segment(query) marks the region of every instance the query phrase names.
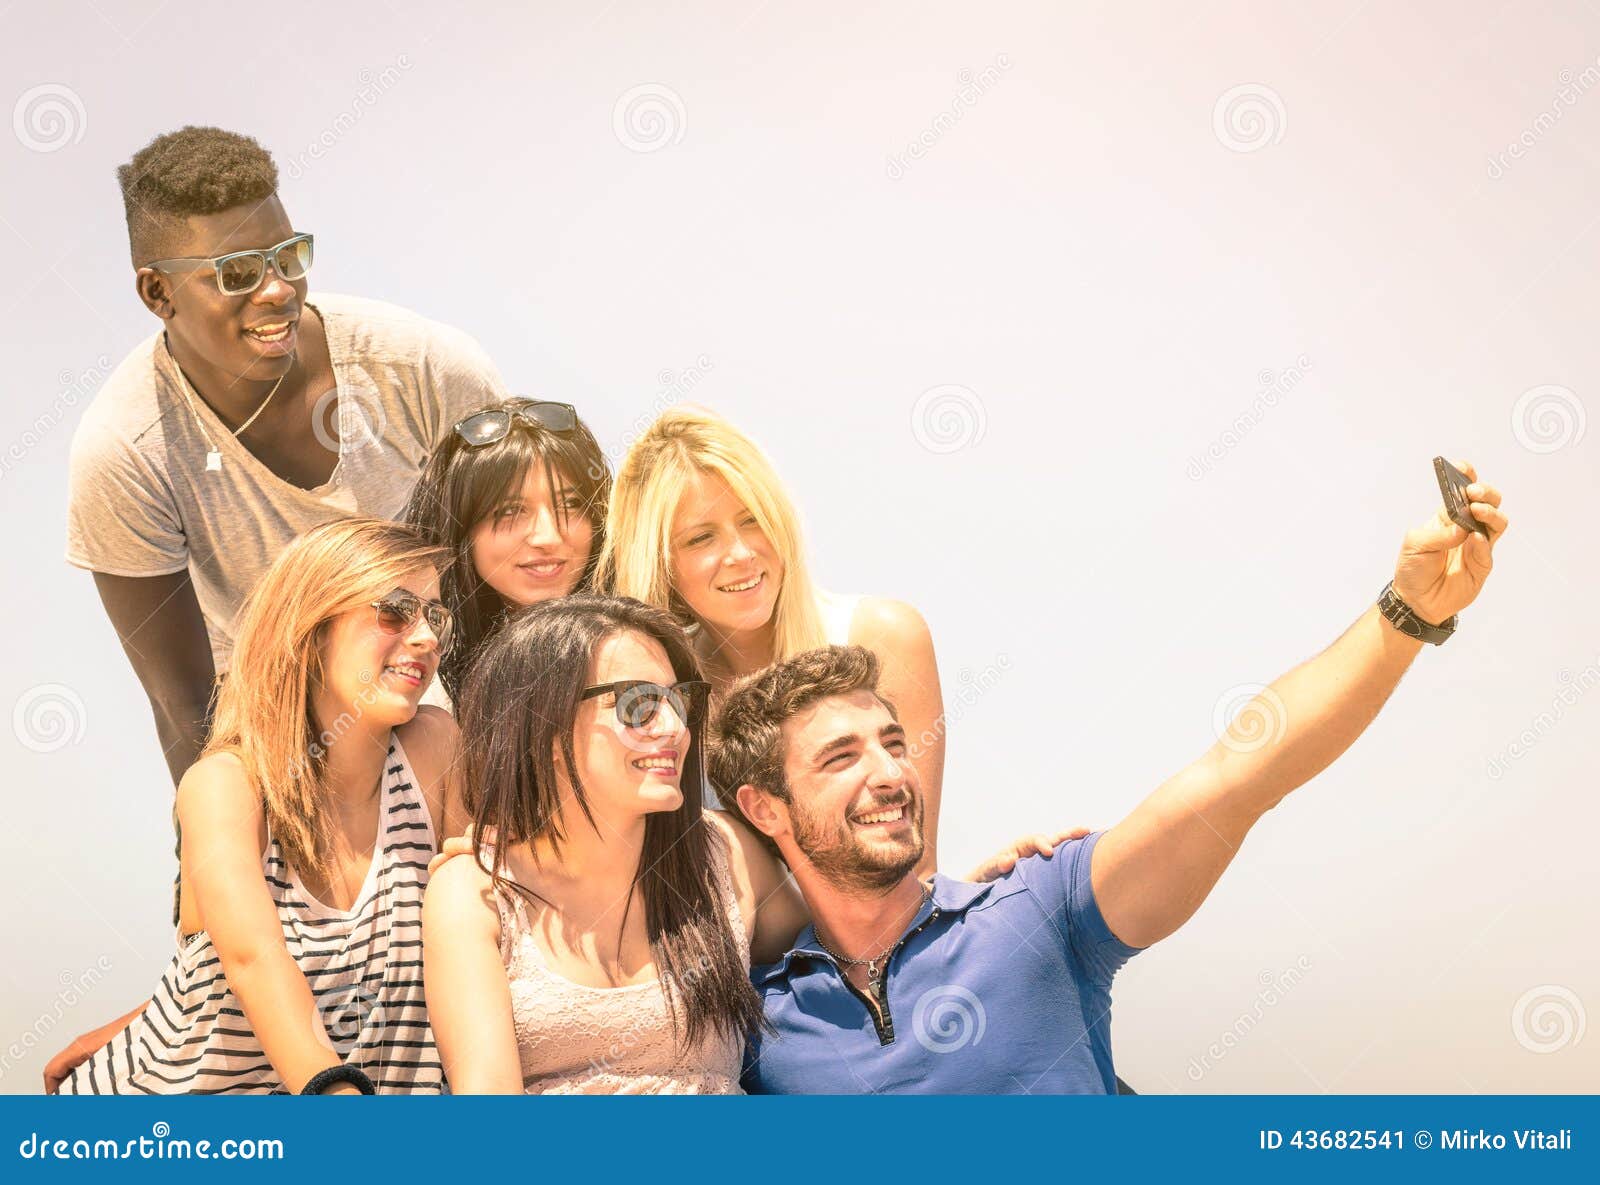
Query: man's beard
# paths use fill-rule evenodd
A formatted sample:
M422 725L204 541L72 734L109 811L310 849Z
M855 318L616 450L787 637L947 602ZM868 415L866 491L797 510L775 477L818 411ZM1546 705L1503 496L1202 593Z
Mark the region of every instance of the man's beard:
M897 885L920 861L925 846L921 832L921 800L914 794L905 806L912 831L908 842L893 844L868 844L861 839L848 819L826 819L810 813L796 802L791 805L795 844L823 877L842 889L870 893L883 893Z

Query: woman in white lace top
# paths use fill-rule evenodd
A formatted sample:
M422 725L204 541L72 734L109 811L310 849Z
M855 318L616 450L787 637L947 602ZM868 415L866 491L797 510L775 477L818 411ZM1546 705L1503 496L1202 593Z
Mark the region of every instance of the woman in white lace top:
M760 1021L760 1003L748 979L749 962L775 959L804 922L803 906L771 855L745 830L702 807L701 736L707 693L686 638L667 613L628 599L579 594L534 606L508 623L483 649L457 702L463 731L464 781L478 834L498 841L437 869L424 906L425 979L429 1010L449 1085L455 1093L737 1093L744 1039Z

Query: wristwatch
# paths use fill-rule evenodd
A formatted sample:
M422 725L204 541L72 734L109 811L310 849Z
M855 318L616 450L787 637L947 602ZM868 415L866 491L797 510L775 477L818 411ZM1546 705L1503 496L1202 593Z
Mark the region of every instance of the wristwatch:
M1453 635L1458 622L1458 615L1453 615L1437 626L1426 622L1394 591L1392 579L1383 589L1376 603L1383 615L1400 633L1437 646Z

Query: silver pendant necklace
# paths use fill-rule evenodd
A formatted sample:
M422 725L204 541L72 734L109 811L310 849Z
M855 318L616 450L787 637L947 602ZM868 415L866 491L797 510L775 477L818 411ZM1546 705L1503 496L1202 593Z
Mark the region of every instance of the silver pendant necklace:
M179 373L182 393L195 422L208 446L205 464L205 471L220 471L222 467L222 455L201 418L193 399L200 398L197 391L191 396L192 385L174 357L173 366ZM291 354L291 365L279 378L258 407L238 428L231 431L231 436L236 439L255 422L271 401L294 365ZM167 350L170 358L171 351L168 345Z
M898 947L899 939L877 955L869 958L852 958L838 953L823 940L819 929L816 933L817 941L822 950L838 963L847 966L866 966L870 989L874 995L879 994L890 957ZM914 919L931 897L931 889L923 883L921 897L912 915Z

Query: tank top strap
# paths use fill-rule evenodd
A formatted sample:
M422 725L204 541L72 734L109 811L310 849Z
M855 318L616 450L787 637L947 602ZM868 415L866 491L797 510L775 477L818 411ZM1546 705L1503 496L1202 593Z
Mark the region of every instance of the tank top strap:
M382 831L386 847L399 843L409 842L415 848L424 845L437 852L439 838L426 797L397 733L391 730L382 783L384 803Z
M493 895L500 920L500 952L503 963L509 968L512 960L519 946L520 937L531 930L531 923L527 910L527 904L521 893L507 885L496 884L493 888ZM480 849L483 863L492 867L495 856L495 844L486 842ZM472 859L471 855L456 858Z

